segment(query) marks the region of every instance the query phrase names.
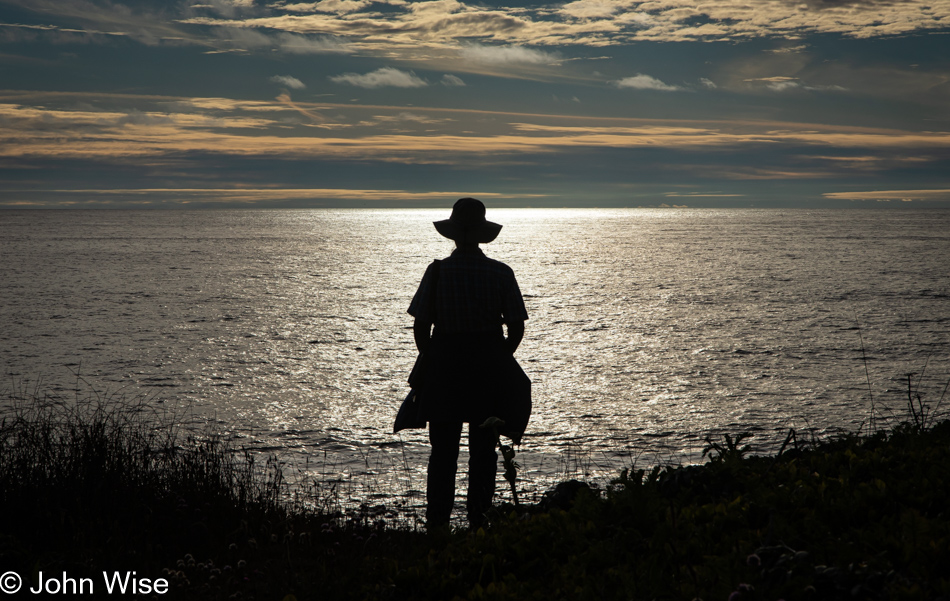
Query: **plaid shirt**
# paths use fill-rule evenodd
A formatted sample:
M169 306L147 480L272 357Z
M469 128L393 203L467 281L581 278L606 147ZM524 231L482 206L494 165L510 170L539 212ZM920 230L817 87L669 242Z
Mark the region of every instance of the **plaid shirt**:
M432 307L431 287L433 276L433 265L428 268L411 302L408 312L418 320L428 323L435 323L437 330L444 333L487 332L498 331L502 323L527 320L528 316L523 299L512 269L502 262L488 258L478 249L467 251L456 249L449 257L441 261L436 294L436 307Z

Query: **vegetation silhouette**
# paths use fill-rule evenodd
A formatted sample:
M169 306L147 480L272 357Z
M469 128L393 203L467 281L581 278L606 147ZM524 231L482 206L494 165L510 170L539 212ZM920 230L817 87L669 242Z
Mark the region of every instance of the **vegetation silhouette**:
M950 519L945 508L950 489L950 428L923 399L911 394L906 419L890 430L803 441L791 431L778 454L758 456L742 435L708 439L710 461L702 465L626 469L605 488L566 482L548 503L497 505L482 528L432 537L411 526L390 524L376 507L347 514L329 510L325 499L291 494L280 461L260 461L212 434L186 431L146 402L91 394L84 398L61 399L36 393L11 399L13 410L0 424L0 563L31 583L38 571L81 577L122 569L170 581L169 599L534 599L721 598L744 599L931 599L950 594L945 568L950 562Z

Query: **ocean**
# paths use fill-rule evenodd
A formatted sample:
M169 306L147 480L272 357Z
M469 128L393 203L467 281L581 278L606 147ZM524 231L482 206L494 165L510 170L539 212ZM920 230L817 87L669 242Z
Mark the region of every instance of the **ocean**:
M529 500L560 479L573 477L604 482L625 467L701 462L705 437L749 431L755 452L774 450L791 427L805 437L866 429L873 414L879 426L906 418L908 375L924 401L936 407L950 380L950 210L589 209L489 209L488 218L505 225L498 239L483 250L514 268L529 312L526 336L516 356L533 382L534 413L518 455L522 495ZM241 447L280 458L291 473L332 488L342 504L418 506L423 500L427 439L424 431L391 432L395 412L408 391L406 379L416 355L407 306L428 263L451 252L454 243L438 236L431 221L448 217L449 209L437 210L0 211L0 363L7 390L38 390L68 399L79 390L166 406L190 424L204 424ZM499 475L498 499L510 495ZM464 452L458 491L464 494Z

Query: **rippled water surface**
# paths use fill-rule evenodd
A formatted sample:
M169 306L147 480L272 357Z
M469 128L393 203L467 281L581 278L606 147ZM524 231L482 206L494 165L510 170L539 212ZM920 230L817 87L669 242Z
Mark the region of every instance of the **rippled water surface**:
M872 395L878 413L903 415L907 373L917 372L925 399L938 400L950 376L950 243L950 212L919 210L489 210L489 218L506 226L485 253L513 266L531 316L518 358L534 383L535 412L519 454L526 491L538 491L560 475L611 474L623 466L699 460L706 434L751 430L762 449L792 427L823 431L858 428L870 415ZM391 434L392 417L408 388L404 381L415 357L408 303L427 264L453 248L430 224L448 215L447 210L185 211L0 211L0 307L0 365L11 386L35 383L56 394L74 389L77 371L96 387L188 407L192 418L212 421L241 445L274 452L323 481L336 480L351 502L383 502L424 489L425 432Z

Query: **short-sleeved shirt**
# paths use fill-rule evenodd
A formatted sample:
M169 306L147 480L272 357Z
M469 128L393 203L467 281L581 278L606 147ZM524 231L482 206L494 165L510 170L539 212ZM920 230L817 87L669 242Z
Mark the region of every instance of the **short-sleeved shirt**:
M437 332L449 334L499 331L502 323L522 322L528 319L523 299L512 269L502 262L486 257L480 249L464 250L457 249L448 257L440 262L436 299L436 307L432 306L431 284L434 277L432 265L426 272L407 312L418 320L435 324Z

